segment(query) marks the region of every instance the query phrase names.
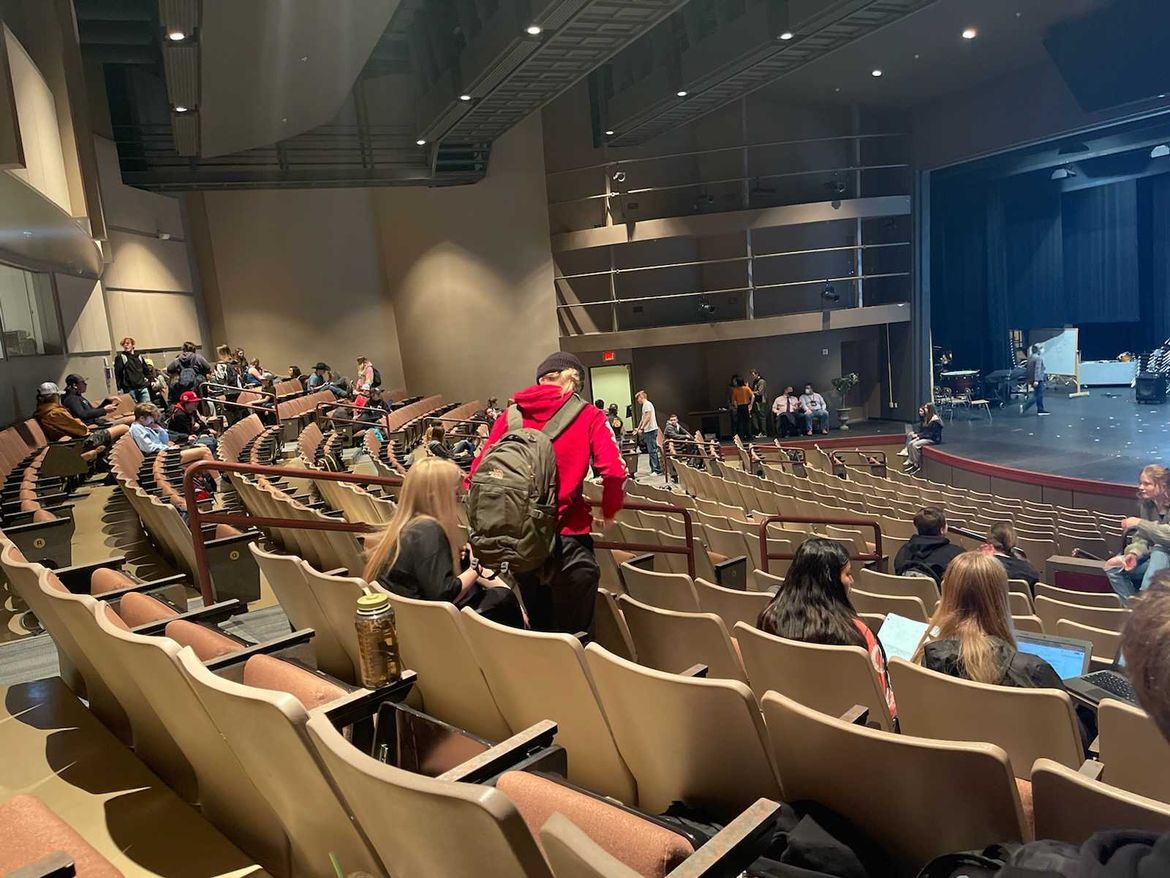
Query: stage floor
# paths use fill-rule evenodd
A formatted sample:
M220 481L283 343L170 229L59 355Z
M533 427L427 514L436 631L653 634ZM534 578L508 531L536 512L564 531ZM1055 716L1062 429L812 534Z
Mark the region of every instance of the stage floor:
M1066 394L1047 393L1046 406L1052 415L1038 418L1034 409L1020 416L1018 404L992 411L991 423L983 411L958 411L953 422L944 417L944 450L977 460L1051 474L1136 485L1139 470L1147 464L1164 462L1170 454L1170 409L1165 405L1140 405L1135 402L1132 388L1094 388L1088 397L1069 399ZM870 431L863 424L857 432L887 432L884 422L881 430Z

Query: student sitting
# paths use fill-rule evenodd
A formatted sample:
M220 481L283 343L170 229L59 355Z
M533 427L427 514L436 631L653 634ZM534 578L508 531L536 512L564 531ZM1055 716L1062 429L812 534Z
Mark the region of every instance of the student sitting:
M935 672L980 683L1025 688L1044 688L1063 689L1062 679L1052 667L1040 657L1018 651L1011 619L1007 575L1002 564L984 551L964 552L951 562L942 583L940 603L914 656L914 661ZM1087 744L1096 736L1091 712L1078 709L1083 743Z
M347 387L341 385L346 384L344 379L340 382L335 382L329 367L325 362L319 362L314 366L313 373L307 377L306 388L310 393L319 390L328 390L338 399L345 398L348 394Z
M905 448L898 454L909 458L903 466L910 471L915 472L921 467L922 455L921 448L930 445L937 445L942 443L942 435L943 423L933 403L926 403L918 410L919 422L918 429L908 435Z
M434 457L444 459L450 459L452 455L444 441L445 431L442 425L437 423L433 423L425 429L421 444L412 451L408 459L408 466L412 466L424 459Z
M197 410L201 400L193 391L185 391L180 395L179 400L169 414L167 430L171 438L177 442L204 445L214 454L217 449L217 434L202 417Z
M377 581L391 592L413 599L450 602L459 607L469 606L493 621L515 627L525 627L517 598L508 587L491 585L480 580L483 570L467 546L460 555L461 542L457 513L457 497L464 474L452 461L432 457L421 460L410 469L403 483L395 512L369 558L362 577L368 581Z
M98 425L103 426L108 425L109 418L117 408L117 403L109 399L103 399L101 403L96 406L84 396L88 388L86 378L75 373L67 376L65 393L61 401L74 417L89 426Z
M951 543L947 538L947 522L943 511L936 507L925 507L916 514L913 520L917 532L899 551L895 558L895 574L900 575L917 575L928 576L941 584L944 572L951 561L963 552L962 548Z
M1003 565L1009 579L1022 580L1026 581L1030 588L1034 588L1039 579L1039 573L1027 560L1019 555L1016 546L1017 536L1014 528L1010 523L1002 522L992 526L988 533L986 549Z
M896 703L888 680L885 656L879 642L870 629L859 617L848 596L853 580L848 552L838 541L811 537L800 545L781 586L772 601L760 614L757 625L760 630L786 639L817 644L863 647L869 655L892 717L896 717Z
M106 427L86 424L74 416L61 402L61 391L54 382L44 382L37 387L37 403L34 416L48 440L54 442L70 439L82 439L81 446L83 451L101 448L108 450L115 441L127 432L129 428L123 424Z
M130 434L137 446L144 455L152 455L171 446L169 432L159 422L161 418L161 411L151 403L140 404L135 406L135 420L130 429Z

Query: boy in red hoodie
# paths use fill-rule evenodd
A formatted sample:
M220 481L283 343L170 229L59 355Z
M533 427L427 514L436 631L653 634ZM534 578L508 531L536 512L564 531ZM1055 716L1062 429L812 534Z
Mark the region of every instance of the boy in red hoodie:
M600 571L593 552L592 515L583 496L583 483L591 465L603 480L602 514L606 527L622 507L627 470L603 411L588 405L553 442L558 471L558 516L560 532L556 548L541 570L516 576L532 629L572 633L591 630ZM582 385L584 366L573 354L558 352L547 357L537 370L537 384L514 394L525 428L541 429ZM464 486L468 486L485 453L507 430L507 411L496 420L489 436L473 462Z

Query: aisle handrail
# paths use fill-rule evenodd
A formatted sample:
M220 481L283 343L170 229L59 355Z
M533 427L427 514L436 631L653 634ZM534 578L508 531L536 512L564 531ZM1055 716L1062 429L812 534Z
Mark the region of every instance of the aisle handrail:
M774 523L820 524L838 526L855 527L859 526L872 527L874 531L874 551L852 556L851 560L864 562L881 561L883 557L882 546L882 535L880 523L874 519L855 517L836 517L830 518L806 516L792 516L780 514L767 517L759 525L761 552L761 561L764 573L769 573L769 560L792 560L796 553L773 553L769 551L767 526Z

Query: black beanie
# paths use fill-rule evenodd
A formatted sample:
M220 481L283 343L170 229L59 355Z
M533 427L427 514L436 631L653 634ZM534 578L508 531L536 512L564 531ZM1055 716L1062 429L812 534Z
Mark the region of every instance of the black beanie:
M536 380L539 381L542 376L552 372L557 372L567 369L575 369L583 380L585 375L585 369L581 361L573 354L566 352L556 352L547 357L539 366L536 375Z

